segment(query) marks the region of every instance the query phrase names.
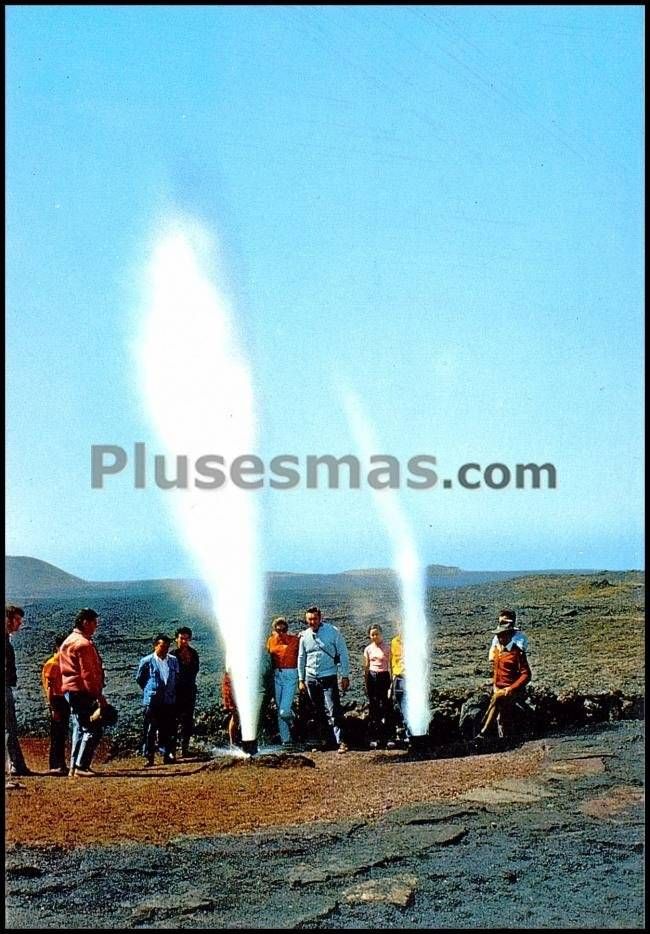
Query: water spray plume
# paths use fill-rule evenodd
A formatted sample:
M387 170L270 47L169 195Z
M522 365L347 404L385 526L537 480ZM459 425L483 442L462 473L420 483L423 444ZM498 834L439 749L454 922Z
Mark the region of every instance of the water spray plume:
M238 339L232 309L210 270L209 259L216 252L206 231L198 225L179 224L159 235L154 244L147 270L145 310L137 348L138 368L144 401L156 433L172 464L176 455L186 455L189 462L213 452L229 460L256 449L256 425L252 379ZM209 591L226 653L244 740L255 739L259 707L258 682L262 633L264 582L260 545L257 497L230 484L218 490L172 489L164 495L174 512L183 541Z
M429 699L429 650L428 625L425 612L426 590L425 572L419 559L413 535L399 501L399 492L389 489L373 490L373 498L391 541L393 554L393 566L398 578L400 587L402 618L402 635L405 676L406 721L410 731L414 736L422 736L427 733L430 720ZM356 444L365 460L369 461L372 453L380 450L370 422L364 411L359 398L349 391L344 394L344 408Z

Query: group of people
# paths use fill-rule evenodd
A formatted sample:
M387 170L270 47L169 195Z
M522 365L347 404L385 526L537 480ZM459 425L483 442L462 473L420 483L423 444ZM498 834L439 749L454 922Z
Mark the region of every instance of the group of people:
M290 747L296 744L296 694L308 699L319 730L318 749L337 749L341 754L348 751L341 697L350 687L350 662L346 641L338 628L322 619L320 607L312 606L305 612L305 628L300 634L290 633L286 617L274 618L263 659L261 678L272 677L281 745ZM92 760L105 726L116 723L117 713L104 696L105 676L101 658L93 639L100 618L95 610L83 609L77 614L72 632L55 640L54 651L41 668L42 685L50 716L50 773L78 777L93 777ZM152 652L140 659L135 678L143 693L143 752L146 768L154 765L157 749L166 765L189 755L194 723L199 655L191 645L192 629L183 625L176 630L173 650L171 637L159 632L153 639ZM401 631L388 643L379 624L368 627L369 642L363 652L364 685L368 699L370 746L374 748L409 744L409 731L405 707L406 679ZM495 725L500 737L507 736L511 729L514 703L531 678L526 637L517 626L515 610L501 610L488 655L492 670L492 691L489 706L477 738L480 743ZM15 657L11 639L23 623L24 609L10 604L5 610L6 628L5 654L6 770L12 776L30 775L19 742L13 691L17 684ZM228 669L222 683L223 703L230 716L227 733L233 746L241 741L236 696ZM66 766L65 753L70 723L72 727L70 762Z
M105 675L101 658L92 638L100 621L98 615L93 609L83 609L77 614L72 632L66 637L55 638L54 653L42 666L41 679L50 715L50 773L86 777L94 775L91 764L105 724L115 722L116 713L104 695ZM25 761L19 742L13 691L17 683L15 656L10 637L19 630L24 618L24 609L10 604L5 610L6 629L5 652L6 679L5 684L5 767L11 776L24 776L32 774ZM71 721L72 735L69 769L65 762L65 747Z
M46 660L41 669L41 681L50 716L49 774L81 778L95 776L92 761L105 727L116 724L117 712L104 696L105 672L101 657L93 638L100 621L98 612L86 607L77 614L72 632L67 636L56 636L53 655ZM157 635L153 641L153 652L140 660L135 680L143 690L144 724L143 749L146 767L153 765L156 747L161 751L165 764L176 760L177 736L181 738L181 755L187 755L193 728L199 655L190 644L192 633L190 627L182 626L175 631L176 647L169 653L171 641L166 635ZM24 618L24 609L13 604L5 607L5 770L13 778L32 774L25 761L20 745L15 709L14 689L17 683L15 655L10 637L19 630ZM71 723L72 731L69 766L64 756Z
M341 697L350 687L350 666L348 649L342 633L333 625L323 621L321 610L313 605L305 613L305 629L299 634L290 633L287 618L274 618L271 634L267 641L264 669L268 666L272 669L280 740L284 747L294 747L297 730L294 700L298 692L307 696L320 730L318 749L337 749L341 754L348 751ZM384 638L381 626L374 624L368 628L369 642L363 652L364 685L368 701L369 748L407 746L410 740L405 704L406 680L401 630L388 643ZM492 693L489 706L477 738L480 744L495 725L501 739L511 733L514 704L531 677L527 656L527 637L516 625L516 611L504 608L499 614L488 657L491 668ZM240 742L238 713L230 674L226 671L222 689L224 705L231 714L228 729L231 745Z

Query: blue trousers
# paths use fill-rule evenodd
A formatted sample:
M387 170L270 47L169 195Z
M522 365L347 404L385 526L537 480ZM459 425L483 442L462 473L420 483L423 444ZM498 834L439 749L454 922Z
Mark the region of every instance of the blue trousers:
M66 692L65 696L70 706L70 713L72 724L72 743L70 761L70 768L89 769L96 749L104 731L100 723L90 721L90 717L97 705L97 699L84 692Z
M298 673L296 668L287 668L285 669L275 669L274 674L274 687L278 718L278 727L282 743L289 743L292 738L291 731L294 715L292 707L298 684Z

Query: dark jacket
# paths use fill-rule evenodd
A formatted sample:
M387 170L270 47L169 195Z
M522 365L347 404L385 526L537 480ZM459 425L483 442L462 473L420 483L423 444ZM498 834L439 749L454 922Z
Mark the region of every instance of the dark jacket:
M5 633L5 683L6 687L15 687L17 683L16 663L15 658L15 652L11 642L9 634Z
M186 665L183 661L178 648L173 649L169 654L177 658L179 668L176 686L178 694L193 694L196 689L196 680L199 669L199 656L197 651L191 646L186 646L190 656L189 662Z

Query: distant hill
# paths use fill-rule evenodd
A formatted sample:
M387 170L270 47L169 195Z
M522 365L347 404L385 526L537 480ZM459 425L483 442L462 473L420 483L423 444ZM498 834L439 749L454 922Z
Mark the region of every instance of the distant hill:
M5 561L5 597L9 602L18 602L33 598L79 596L86 595L88 599L109 592L134 595L166 590L185 590L189 592L205 588L201 581L186 579L167 579L104 581L91 581L72 575L53 565L35 558L24 556L6 556ZM398 583L395 570L388 568L355 569L330 574L285 572L270 572L267 577L271 589L279 587L295 593L316 590L340 593L358 593L366 588L394 591ZM587 570L465 571L455 566L433 564L426 567L426 580L429 587L454 588L519 577L595 573Z
M73 592L87 587L88 583L83 579L70 574L51 564L35 558L24 556L6 556L5 561L5 591L8 599L21 599L32 596L40 596L57 592Z
M390 568L371 568L369 569L357 569L341 572L341 576L380 577L394 577L395 571ZM426 572L429 577L453 576L463 573L459 567L433 564L426 566Z

